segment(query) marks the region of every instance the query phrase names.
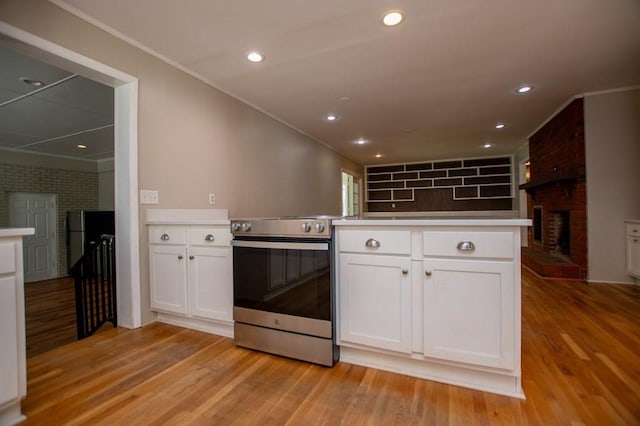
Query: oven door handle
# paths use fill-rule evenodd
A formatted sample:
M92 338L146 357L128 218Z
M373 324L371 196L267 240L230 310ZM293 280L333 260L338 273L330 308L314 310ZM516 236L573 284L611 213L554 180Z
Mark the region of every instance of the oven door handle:
M273 249L309 250L320 251L329 251L329 244L325 242L321 243L290 242L278 242L256 241L232 240L231 245L235 247L260 248Z

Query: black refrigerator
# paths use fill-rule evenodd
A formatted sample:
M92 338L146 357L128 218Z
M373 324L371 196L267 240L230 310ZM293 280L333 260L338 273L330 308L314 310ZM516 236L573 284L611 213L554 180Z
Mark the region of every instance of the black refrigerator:
M68 270L81 258L92 242L97 242L102 235L115 235L115 218L114 211L71 210L67 212L66 222Z

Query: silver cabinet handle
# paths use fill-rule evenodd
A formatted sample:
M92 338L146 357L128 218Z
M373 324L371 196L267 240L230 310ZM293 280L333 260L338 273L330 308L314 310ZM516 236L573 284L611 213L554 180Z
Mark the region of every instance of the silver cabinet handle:
M189 258L190 260L194 260L195 257L192 255L190 255Z
M402 270L402 274L406 276L407 274L408 276L408 269L404 268Z
M380 242L374 239L368 239L365 244L366 247L373 248L378 248L381 246Z
M178 260L182 260L183 258L183 256L182 255L178 255Z
M428 277L430 277L432 274L432 272L428 270L429 271L425 271L425 275Z
M163 241L168 241L170 238L168 234L164 233L160 236L160 239Z
M204 241L211 242L215 241L215 237L211 234L207 234L204 239L206 240Z
M471 251L475 250L475 245L470 241L462 241L458 243L457 248L458 250L463 251Z

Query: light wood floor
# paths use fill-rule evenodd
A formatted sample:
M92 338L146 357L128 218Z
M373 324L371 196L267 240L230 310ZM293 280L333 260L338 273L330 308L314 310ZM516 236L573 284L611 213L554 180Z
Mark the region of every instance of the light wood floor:
M329 369L234 347L232 340L182 328L155 323L136 330L112 329L86 339L28 359L28 395L23 403L28 425L89 424L129 425L184 424L221 425L339 424L406 425L434 424L495 425L570 425L640 425L640 287L613 285L589 285L579 281L543 280L524 270L523 275L523 386L527 397L525 401L341 363Z

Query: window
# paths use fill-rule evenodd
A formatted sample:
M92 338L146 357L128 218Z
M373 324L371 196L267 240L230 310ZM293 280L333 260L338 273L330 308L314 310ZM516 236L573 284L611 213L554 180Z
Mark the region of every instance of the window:
M360 178L349 172L343 171L342 174L342 216L355 216L360 215Z

